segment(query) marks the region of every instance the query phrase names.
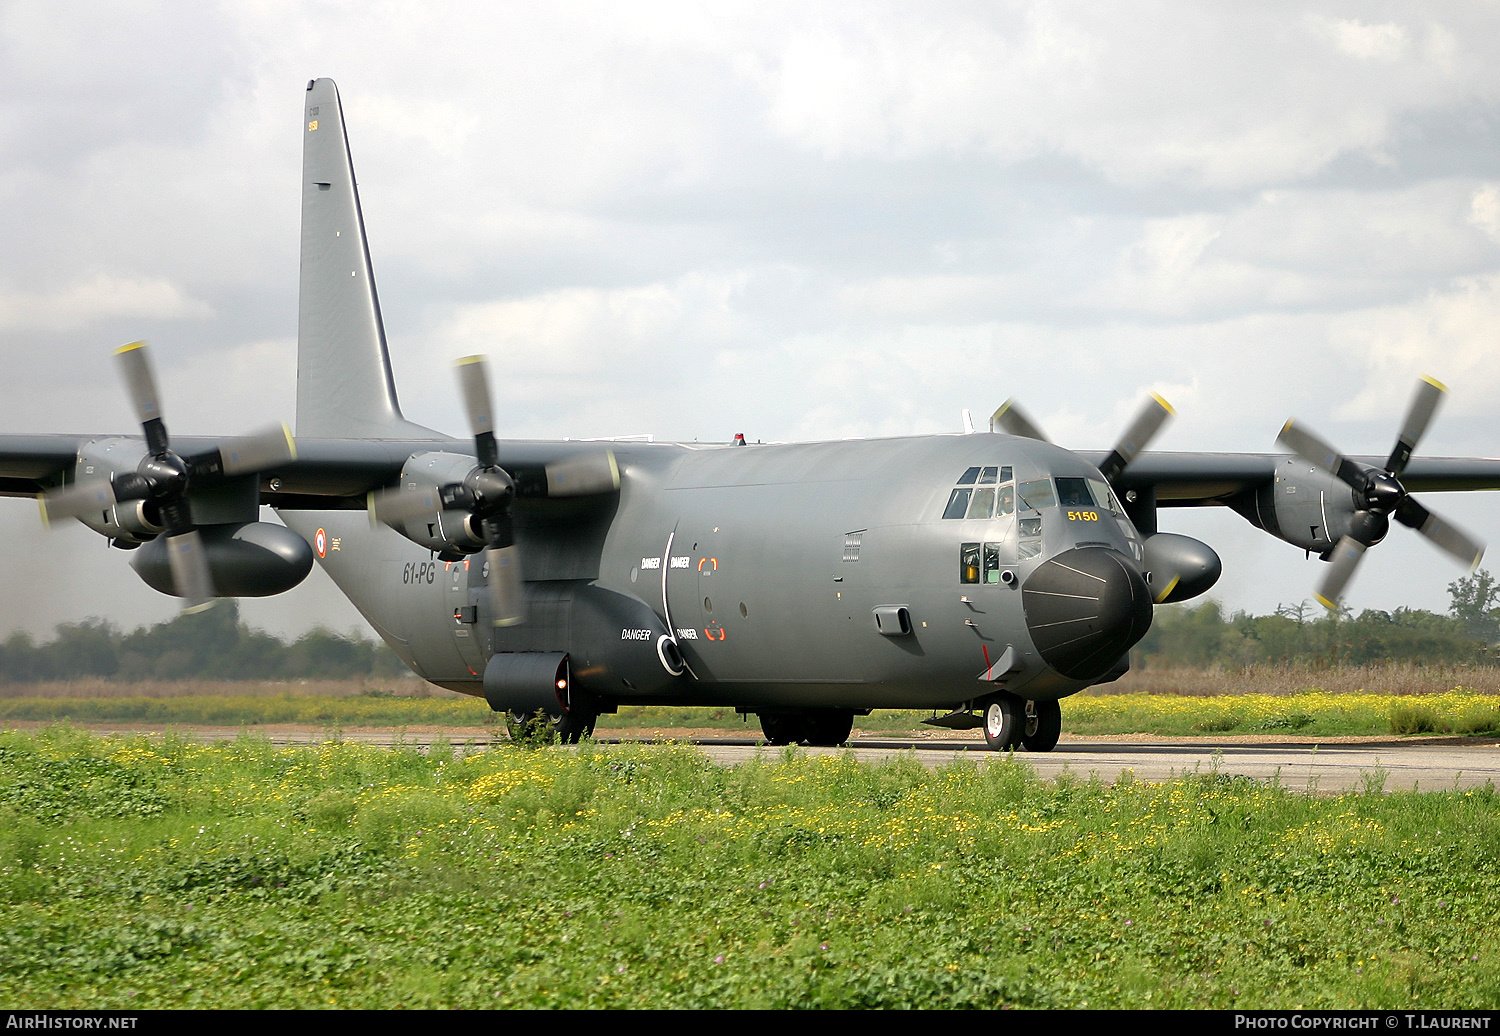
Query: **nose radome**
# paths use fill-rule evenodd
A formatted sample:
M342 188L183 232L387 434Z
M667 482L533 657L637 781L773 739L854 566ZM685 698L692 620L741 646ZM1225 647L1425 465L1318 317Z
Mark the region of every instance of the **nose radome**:
M1115 551L1100 547L1084 547L1063 552L1038 567L1023 584L1022 603L1033 644L1049 666L1066 677L1082 680L1094 679L1107 673L1122 655L1148 631L1152 617L1152 603L1144 578L1129 558Z

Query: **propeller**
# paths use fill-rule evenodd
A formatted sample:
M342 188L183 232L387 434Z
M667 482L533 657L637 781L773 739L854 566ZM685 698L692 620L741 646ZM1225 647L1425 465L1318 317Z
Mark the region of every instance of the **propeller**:
M1152 394L1137 414L1100 466L1100 470L1108 481L1114 483L1128 466L1176 412L1160 395ZM1014 399L1009 399L990 418L990 430L1050 443L1048 437Z
M494 626L512 626L525 620L525 607L519 552L514 539L511 508L518 491L516 480L500 464L494 428L492 404L484 356L469 356L456 361L456 371L474 439L477 464L461 481L434 487L410 485L372 492L368 498L369 520L397 527L409 520L430 517L442 511L465 513L469 532L484 543L483 551L488 567L488 600ZM620 485L619 469L613 451L607 450L577 454L546 465L544 495L550 498L585 496L616 491ZM527 495L537 488L527 485Z
M1423 377L1418 383L1392 451L1383 469L1368 468L1353 461L1308 429L1289 419L1276 440L1306 461L1340 479L1354 491L1358 503L1349 534L1344 535L1332 551L1330 566L1315 596L1326 608L1334 609L1368 547L1380 542L1388 531L1390 517L1412 529L1474 571L1486 550L1483 544L1425 507L1407 492L1400 479L1416 447L1426 431L1448 389L1431 377Z
M435 487L409 487L372 492L367 500L371 521L393 525L446 510L466 512L484 544L484 555L488 568L488 595L493 625L510 626L524 621L524 599L518 551L514 541L511 507L516 491L514 480L499 464L488 379L483 356L469 356L456 361L457 374L480 465L461 482Z
M183 457L173 451L164 421L152 363L146 342L134 342L115 350L126 388L146 439L147 455L134 472L118 473L107 479L90 479L38 496L43 523L105 510L117 504L141 499L154 505L162 520L175 592L186 601L185 611L199 611L211 605L216 595L208 562L200 537L193 524L188 500L189 488L208 486L224 479L271 468L296 458L295 442L286 424L232 440L207 453Z

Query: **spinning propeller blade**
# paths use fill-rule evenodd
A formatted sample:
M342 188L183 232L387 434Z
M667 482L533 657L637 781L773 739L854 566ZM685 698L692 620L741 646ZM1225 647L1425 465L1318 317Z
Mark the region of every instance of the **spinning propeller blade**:
M1364 519L1356 528L1370 530L1362 540L1352 535L1343 536L1328 557L1333 566L1321 582L1316 598L1328 608L1335 608L1367 548L1382 539L1390 517L1411 528L1473 571L1477 568L1485 549L1484 544L1435 514L1410 495L1399 479L1448 390L1439 382L1425 375L1418 383L1385 469L1367 468L1349 459L1315 433L1291 419L1286 422L1276 440L1316 467L1331 474L1353 489Z
M1115 446L1099 469L1112 484L1174 414L1175 410L1160 395L1152 394Z
M1029 438L1045 442L1051 442L1013 397L1003 403L992 415L990 421L991 432L1002 432L1020 437Z
M39 502L44 522L63 517L81 517L129 500L145 500L155 505L161 516L174 590L186 603L187 612L211 606L215 596L211 571L201 538L194 527L188 503L189 486L264 471L296 458L295 442L286 424L248 436L232 439L208 454L185 458L173 453L164 420L157 383L148 345L136 341L115 350L125 387L145 437L148 455L134 472L118 473L111 480L92 479L41 495Z

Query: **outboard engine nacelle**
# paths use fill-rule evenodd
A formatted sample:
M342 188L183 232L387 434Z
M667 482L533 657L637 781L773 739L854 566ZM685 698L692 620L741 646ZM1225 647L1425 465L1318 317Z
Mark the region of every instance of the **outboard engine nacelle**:
M229 597L263 597L282 593L300 584L313 567L312 548L296 533L282 525L259 522L199 526L198 530L207 559L215 594ZM176 595L165 538L157 538L141 548L130 564L147 584L165 594Z
M1383 517L1360 511L1353 490L1344 482L1299 458L1287 457L1278 462L1274 482L1227 500L1228 505L1257 527L1296 546L1320 555L1327 555L1343 536L1351 534L1367 544L1379 542L1388 527ZM1371 518L1380 518L1378 526Z
M1213 549L1201 541L1180 534L1156 533L1145 540L1143 566L1148 587L1154 602L1160 604L1184 601L1204 593L1216 583L1222 572L1222 561Z

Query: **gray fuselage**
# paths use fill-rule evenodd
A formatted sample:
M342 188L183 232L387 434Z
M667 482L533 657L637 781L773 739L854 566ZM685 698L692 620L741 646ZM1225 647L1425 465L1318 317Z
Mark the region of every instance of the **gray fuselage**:
M1073 693L1089 682L1062 677L1043 662L1029 635L1020 589L1037 565L1080 544L1105 547L1139 561L1140 539L1124 515L1098 506L1045 505L987 518L943 518L957 485L972 468L994 468L1009 479L992 478L995 491L1057 476L1101 480L1098 470L1074 454L1042 442L991 433L780 445L615 444L622 476L618 499L561 506L546 500L516 511L530 613L524 626L491 630L482 613L484 574L479 557L449 564L386 527L372 528L360 511L283 511L284 521L321 549L320 563L389 644L421 677L455 690L479 695L486 660L493 651L566 651L579 685L617 704L670 703L772 708L926 708L958 705L995 689L981 678L1010 648L1016 663L1007 689L1041 700ZM910 634L882 634L875 609L905 608ZM674 678L659 655L661 635L676 639L688 671Z

